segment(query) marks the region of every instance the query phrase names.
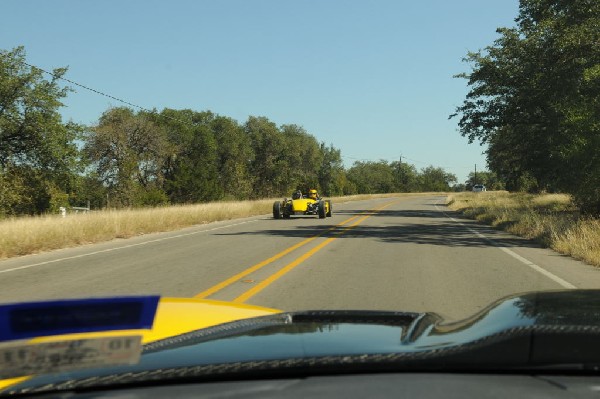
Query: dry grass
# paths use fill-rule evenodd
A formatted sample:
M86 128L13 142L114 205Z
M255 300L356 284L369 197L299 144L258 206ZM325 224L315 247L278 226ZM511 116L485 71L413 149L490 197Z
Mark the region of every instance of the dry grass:
M600 220L594 219L582 218L573 204L570 196L562 194L549 194L537 195L517 193L497 192L486 192L482 193L467 193L453 194L448 197L448 204L451 209L457 210L465 215L517 235L538 241L542 244L557 251L596 266L600 266Z
M202 204L140 209L101 211L85 214L69 215L64 218L57 216L27 217L8 219L0 221L0 259L86 244L156 232L171 231L195 225L272 213L273 198L265 200L230 202L218 202ZM382 195L361 195L332 198L335 213L335 203L385 197L410 196L412 194L386 194Z
M90 243L105 241L117 238L125 238L148 233L174 230L189 226L268 213L271 209L272 200L260 201L226 202L156 208L102 211L85 214L75 214L62 218L58 216L27 217L4 220L0 222L0 258L5 258Z

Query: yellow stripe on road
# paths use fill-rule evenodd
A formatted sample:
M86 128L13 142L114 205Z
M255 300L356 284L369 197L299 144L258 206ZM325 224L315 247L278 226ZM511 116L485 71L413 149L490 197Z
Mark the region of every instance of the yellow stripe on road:
M250 267L194 296L194 298L203 299L212 295L231 285L246 276L270 264L297 249L309 243L327 233L345 225L360 217L362 215L366 215L343 230L337 232L334 234L339 235L343 234L377 212L397 202L393 201L375 209L354 216L344 221L333 227L329 228L294 245L261 262ZM235 299L234 302L243 302L256 294L265 288L273 282L313 255L338 237L328 238L328 239L283 268L263 281L259 284Z
M263 281L233 300L233 302L242 303L258 293L275 281L290 271L320 250L331 242L337 238L329 238L324 241L283 268Z
M323 248L338 238L339 237L332 237L327 239L309 251L299 257L255 286L233 300L233 302L239 303L243 303L263 290L277 280L311 257ZM371 213L361 218L357 221L343 230L336 232L335 234L340 236L357 226L365 220L380 211L398 201L394 201L376 209Z
M290 247L267 259L257 264L252 266L222 282L194 296L195 298L202 299L207 297L223 289L244 277L262 268L286 255L291 252L307 244L326 233L346 224L359 217L361 215L356 215L331 228L325 230L320 233L310 237Z

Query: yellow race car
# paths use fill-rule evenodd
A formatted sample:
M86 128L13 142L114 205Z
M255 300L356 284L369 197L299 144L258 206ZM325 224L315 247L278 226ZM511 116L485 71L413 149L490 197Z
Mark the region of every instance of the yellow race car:
M324 200L318 196L317 191L313 189L304 195L301 191L297 191L293 194L291 199L285 198L281 201L274 202L273 207L273 216L275 219L288 218L293 215L317 215L322 219L332 216L332 205L330 200Z

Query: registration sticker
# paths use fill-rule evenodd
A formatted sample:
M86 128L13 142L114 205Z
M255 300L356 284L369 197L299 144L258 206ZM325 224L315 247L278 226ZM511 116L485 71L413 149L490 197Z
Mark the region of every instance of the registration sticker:
M28 375L44 374L78 370L88 368L137 364L140 359L142 349L141 336L123 336L119 337L107 337L99 338L61 341L33 344L27 344L21 341L0 344L0 378L9 378Z

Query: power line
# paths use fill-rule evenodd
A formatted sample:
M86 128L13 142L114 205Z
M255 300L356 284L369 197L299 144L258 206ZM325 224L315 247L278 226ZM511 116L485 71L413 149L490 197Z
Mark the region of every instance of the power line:
M111 99L146 112L155 114L162 117L169 119L192 126L196 126L192 122L183 120L166 115L162 115L158 114L155 110L151 110L147 108L140 106L119 98L84 85L56 74L34 65L28 63L24 61L22 63L32 68L37 69L53 77L53 78L62 80L67 82L71 84L97 94Z

